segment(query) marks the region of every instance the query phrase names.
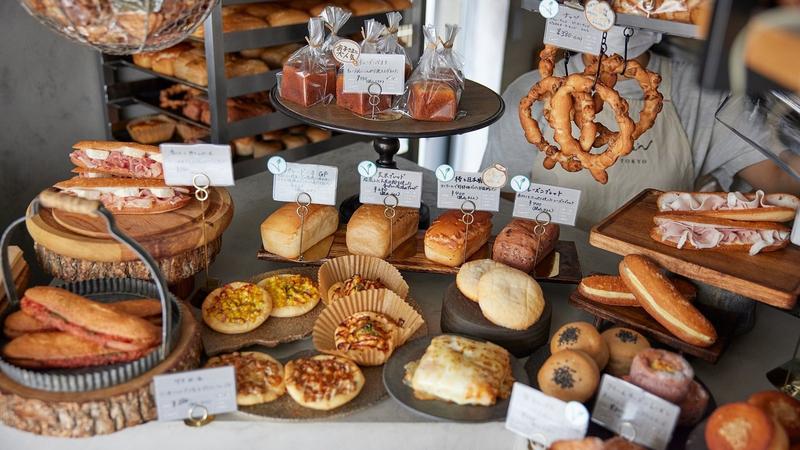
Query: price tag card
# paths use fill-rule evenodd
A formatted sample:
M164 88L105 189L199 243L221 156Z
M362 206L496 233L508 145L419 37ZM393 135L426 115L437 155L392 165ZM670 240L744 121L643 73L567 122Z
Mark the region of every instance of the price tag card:
M344 80L343 93L363 93L399 95L404 93L405 85L405 56L396 54L361 54L357 64L347 63L342 65ZM376 84L379 88L371 86Z
M336 205L336 197L338 177L338 168L333 166L309 164L291 163L287 162L283 171L273 176L273 200L281 202L296 202L300 193L308 193L313 204Z
M545 394L529 386L516 382L513 387L507 414L505 426L509 430L548 448L555 440L580 439L584 438L588 427L589 415L585 406L577 402L565 402Z
M527 191L517 192L512 215L516 217L535 220L537 215L543 212L549 213L551 222L573 226L576 220L581 193L579 190L535 183L531 183Z
M592 415L592 421L626 438L644 446L658 450L666 449L680 413L679 407L632 384L615 377L604 374Z
M573 8L565 7L560 7L554 17L546 20L545 31L543 41L544 43L582 53L599 54L602 37L602 32L591 25L582 11Z
M474 202L476 210L485 211L499 211L500 189L489 187L484 183L482 173L476 172L464 172L456 171L454 177L449 181L438 180L437 201L437 207L441 209L460 209L466 200Z
M230 186L234 185L233 171L230 146L226 145L200 144L170 144L160 144L161 153L163 160L165 183L171 186L192 186L195 175L202 174L208 177L208 181L211 186Z
M402 207L419 208L421 203L422 187L422 173L418 172L393 169L378 168L374 175L370 177L361 176L359 201L362 203L383 205L385 197L392 194L398 198L398 206Z
M210 415L237 411L236 394L236 384L233 366L220 367L154 376L155 397L159 421L183 420L190 417L190 411L194 417L205 411Z
M799 209L795 218L792 230L790 237L791 242L796 245L800 246L800 209Z

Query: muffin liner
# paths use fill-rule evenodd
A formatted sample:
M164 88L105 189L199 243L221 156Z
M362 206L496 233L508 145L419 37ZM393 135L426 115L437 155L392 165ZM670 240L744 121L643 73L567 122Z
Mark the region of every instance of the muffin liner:
M395 337L394 348L401 346L424 324L424 319L417 311L396 294L388 289L375 289L359 292L343 298L328 306L321 314L314 326L312 337L315 348L320 352L345 357L353 360L358 364L364 366L371 366L382 365L391 355L372 349L368 349L355 356L336 350L334 337L336 329L342 321L354 314L360 312L370 312L381 313L397 322L399 331Z
M343 282L352 276L357 274L366 279L379 280L390 290L403 299L407 298L409 287L398 270L391 264L379 258L362 255L347 255L326 261L319 269L318 278L320 293L323 303L329 306L331 302L328 298L328 291L336 282Z
M131 121L125 126L134 141L144 144L154 144L168 141L172 136L176 129L176 121L163 114L157 114L159 115L144 116ZM144 130L133 128L137 123L152 119L159 120L161 123Z

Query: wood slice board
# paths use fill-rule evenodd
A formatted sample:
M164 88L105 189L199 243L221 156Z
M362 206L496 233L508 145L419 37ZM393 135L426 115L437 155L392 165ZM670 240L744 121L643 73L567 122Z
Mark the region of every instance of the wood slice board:
M535 278L540 281L575 284L580 282L582 275L576 247L573 241L560 241L556 244L554 252L547 256L534 270ZM400 245L391 256L385 259L399 270L404 271L444 274L455 274L459 271L459 267L451 267L436 263L427 259L424 252L424 237L425 231L421 230L417 234ZM281 262L299 262L303 264L319 266L331 259L349 254L346 243L346 226L342 225L336 232L328 254L320 259L299 261L290 260L266 251L262 247L256 256L263 260ZM490 258L494 240L494 236L474 254L470 256L467 260ZM559 265L558 274L552 277L546 277L550 274L555 258L555 253L559 254Z
M36 243L59 255L80 260L103 262L116 262L137 260L136 255L125 245L112 238L98 235L104 228L100 219L41 208L39 214L30 218L26 222L27 228ZM193 199L189 205L178 210L156 215L120 215L115 217L121 230L135 239L156 259L169 258L195 249L203 245L203 228L200 216L201 207L198 201ZM205 232L208 243L220 237L232 220L233 212L233 204L229 192L222 188L212 188L207 202ZM85 230L78 233L74 230Z
M571 295L569 301L571 305L585 311L599 319L636 330L652 339L675 349L680 352L695 356L711 363L716 363L727 346L733 334L736 324L736 314L699 303L694 304L714 326L717 332L718 339L712 346L705 348L691 345L676 337L653 318L642 308L634 307L604 305L592 301L585 297L576 289Z
M64 437L87 437L109 433L157 419L157 412L152 387L153 377L164 373L191 370L199 365L202 350L198 326L186 305L182 305L183 310L180 334L174 350L165 360L141 376L126 383L100 390L78 393L60 393L36 390L17 384L0 372L0 420L7 425L28 432L44 435Z
M800 290L800 248L791 244L785 249L751 256L743 252L729 252L709 250L681 250L656 242L648 235L654 225L653 218L658 211L656 199L663 192L648 188L591 229L589 244L620 255L641 254L649 256L670 271L783 309L790 309L795 306Z

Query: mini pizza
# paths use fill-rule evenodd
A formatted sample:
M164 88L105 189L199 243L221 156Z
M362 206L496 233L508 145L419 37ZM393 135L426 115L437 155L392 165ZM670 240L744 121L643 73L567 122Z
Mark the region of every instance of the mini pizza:
M358 274L357 274L343 281L335 283L328 289L328 304L332 303L337 300L357 292L373 289L379 289L387 287L379 280L367 279Z
M202 316L206 324L214 330L226 334L235 334L249 332L261 325L270 315L273 309L273 300L266 290L254 284L241 282L234 282L223 286L213 291L207 296L202 305Z
M335 330L334 337L335 347L337 351L341 352L348 357L357 361L363 361L368 360L367 355L374 351L378 354L374 362L376 366L385 362L393 352L399 330L397 324L390 318L382 314L373 312L358 312L344 319Z
M300 405L309 408L319 410L331 410L339 407L353 400L361 391L365 383L365 378L359 367L352 361L345 358L331 355L318 355L308 358L300 358L288 362L285 367L285 378L287 392Z
M282 396L286 391L284 380L284 369L282 364L267 354L258 352L236 352L212 357L204 366L209 368L214 367L233 366L235 372L237 396L237 405L245 406L271 402Z
M319 302L320 298L319 291L316 284L311 278L297 274L284 274L272 276L261 281L257 284L268 292L273 301L273 307L270 315L277 317L296 317L307 313L313 309Z

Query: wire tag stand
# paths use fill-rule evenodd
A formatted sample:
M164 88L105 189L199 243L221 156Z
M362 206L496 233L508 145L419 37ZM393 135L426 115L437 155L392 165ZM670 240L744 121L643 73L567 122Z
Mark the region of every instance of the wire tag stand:
M551 223L551 216L549 212L544 211L540 211L536 216L534 220L536 224L534 228L534 235L536 238L536 249L534 261L534 274L536 271L536 266L539 261L539 255L541 247L541 240L546 231L546 227ZM545 216L544 221L540 220L540 216Z
M394 219L396 215L396 208L399 204L399 200L397 196L393 194L389 194L385 196L383 202L385 207L384 210L384 214L385 218L389 221L389 226L390 230L389 235L390 239L389 240L389 257L393 257L394 246L393 237L393 229Z
M467 200L462 203L460 210L462 214L461 222L465 224L464 246L463 255L463 260L462 264L467 263L468 249L468 237L469 229L470 225L474 222L474 213L476 210L476 205L472 200Z
M208 189L211 184L210 178L204 173L196 173L192 179L192 184L195 189L194 196L201 204L201 221L203 256L203 261L205 277L205 289L210 291L219 286L219 280L209 277L209 266L210 264L208 252L208 242L206 229L207 225L205 210L207 209L205 203L209 197L209 191Z
M298 251L299 255L296 261L304 261L304 256L303 244L304 238L304 229L305 219L308 213L310 205L312 201L310 194L306 192L302 192L298 194L296 201L297 206L296 213L300 219L300 228L299 247Z
M364 116L359 116L372 121L392 121L400 119L403 115L399 112L390 110L384 111L379 111L378 106L381 100L380 97L382 94L383 88L379 83L373 82L368 85L367 94L369 95L368 102L371 107L371 111L370 115Z

